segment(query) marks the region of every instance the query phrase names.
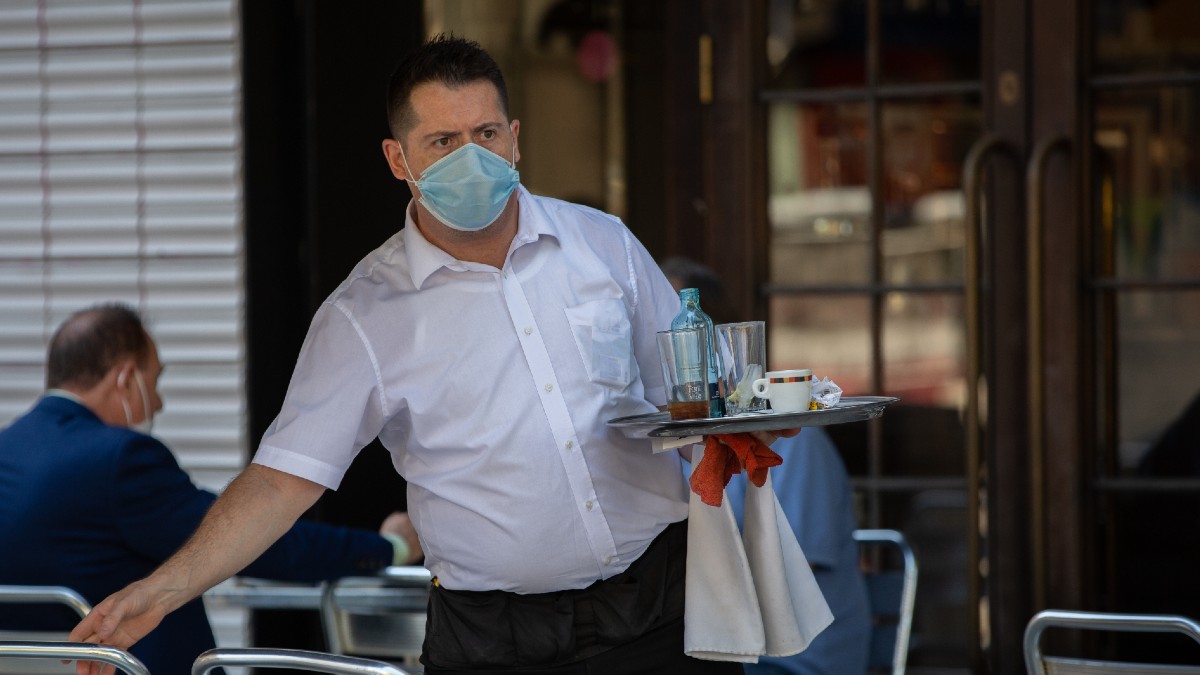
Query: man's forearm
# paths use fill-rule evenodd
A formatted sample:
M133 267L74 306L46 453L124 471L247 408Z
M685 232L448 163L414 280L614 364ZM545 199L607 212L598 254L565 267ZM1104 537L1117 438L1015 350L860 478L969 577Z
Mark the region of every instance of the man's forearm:
M218 583L236 574L259 556L294 524L298 517L316 501L324 491L324 487L310 481L252 463L221 494L195 532L182 547L146 580L159 588L166 611L173 611Z

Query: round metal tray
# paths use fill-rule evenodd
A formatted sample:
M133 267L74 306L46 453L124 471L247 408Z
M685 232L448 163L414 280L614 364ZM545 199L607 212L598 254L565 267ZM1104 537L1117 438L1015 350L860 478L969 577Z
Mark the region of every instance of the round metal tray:
M783 413L770 412L746 414L730 417L672 420L667 412L661 412L610 419L607 426L637 432L642 432L651 437L673 437L787 429L808 426L822 426L862 421L881 416L886 406L900 400L896 397L874 396L843 397L836 405L829 408Z

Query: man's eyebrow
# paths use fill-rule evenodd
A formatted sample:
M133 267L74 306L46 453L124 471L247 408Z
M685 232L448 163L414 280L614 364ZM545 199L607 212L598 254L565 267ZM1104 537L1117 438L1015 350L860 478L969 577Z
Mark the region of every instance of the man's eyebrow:
M456 137L461 133L456 130L444 130L442 131L435 131L425 135L423 138L426 140L431 140L446 137ZM498 128L503 126L503 122L497 121L492 121L483 123L471 129L471 134L477 134L491 128Z

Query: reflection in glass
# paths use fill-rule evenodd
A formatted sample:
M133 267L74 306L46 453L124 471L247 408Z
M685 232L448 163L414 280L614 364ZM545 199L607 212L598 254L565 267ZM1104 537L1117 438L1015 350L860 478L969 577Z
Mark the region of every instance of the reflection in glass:
M1095 146L1101 175L1096 193L1097 235L1101 264L1098 275L1131 279L1194 278L1200 276L1200 160L1196 154L1200 143L1200 95L1195 88L1170 87L1097 94L1095 118Z
M825 284L867 281L870 277L869 233L871 200L867 184L866 108L863 104L815 105L774 104L770 106L768 148L770 193L768 207L771 230L771 280L781 284Z
M1093 0L1094 30L1093 54L1095 71L1099 74L1150 73L1164 73L1200 70L1200 39L1196 30L1200 23L1200 4L1191 0Z
M828 377L841 386L846 396L870 394L870 333L868 329L869 303L865 298L832 296L774 296L770 302L767 341L769 370L811 368L815 379Z
M768 33L766 47L769 89L810 89L865 86L868 81L867 69L868 3L864 0L771 0L768 7ZM980 0L883 0L880 4L881 50L880 63L882 83L889 84L942 82L979 79L980 73Z
M769 71L767 88L788 89L863 86L866 82L865 62L867 26L865 0L770 0L768 7L768 30L766 52Z
M1118 369L1115 386L1118 410L1118 465L1126 473L1136 471L1164 432L1200 393L1198 378L1180 375L1200 373L1200 291L1140 291L1119 293L1116 302L1119 335L1117 347Z
M885 296L883 327L883 376L884 394L901 397L904 406L928 406L959 410L965 402L965 334L962 299L960 294L934 294L890 293Z
M881 5L881 57L882 81L887 84L940 82L978 79L980 75L980 50L981 2L977 0L882 0Z
M906 103L888 104L883 108L884 214L885 229L881 240L885 281L896 284L961 281L963 270L962 254L963 236L963 197L960 184L962 163L971 145L981 134L979 103L960 100L946 100L926 103Z

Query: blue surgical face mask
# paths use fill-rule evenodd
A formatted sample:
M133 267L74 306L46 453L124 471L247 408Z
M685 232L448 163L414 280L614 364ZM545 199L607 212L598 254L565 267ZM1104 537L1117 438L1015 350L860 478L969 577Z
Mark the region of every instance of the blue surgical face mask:
M514 138L512 164L490 151L474 143L468 143L439 159L423 171L419 180L413 181L421 193L419 202L440 221L452 229L469 232L482 230L492 224L499 216L519 182L519 174L515 169L515 142ZM408 175L412 176L401 146L401 152Z

